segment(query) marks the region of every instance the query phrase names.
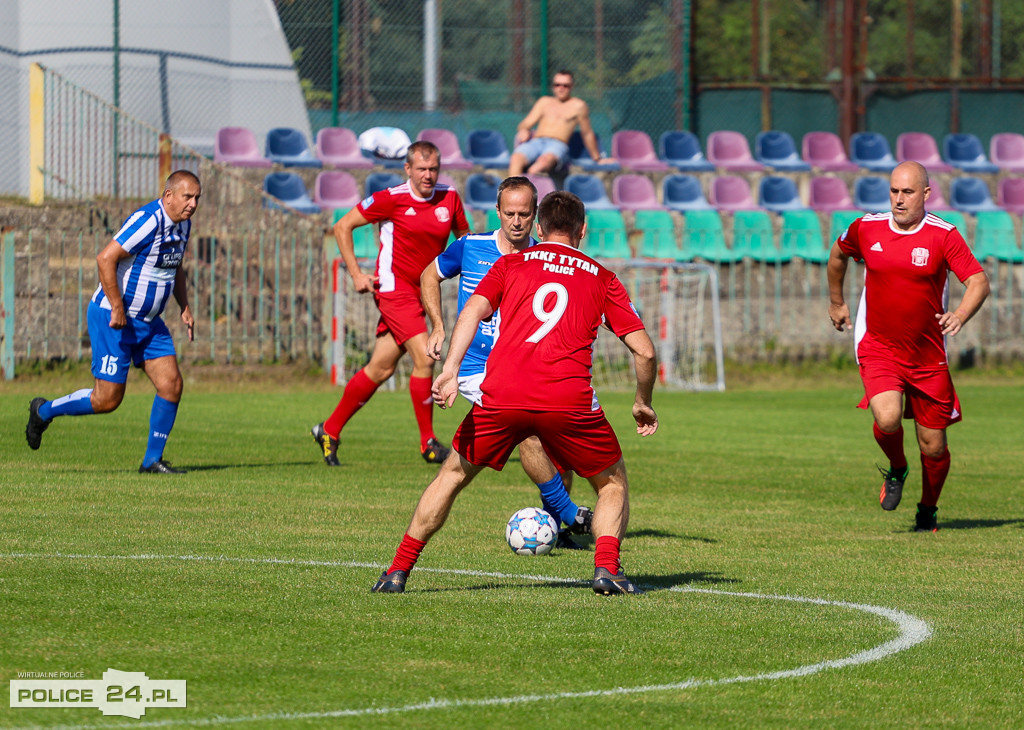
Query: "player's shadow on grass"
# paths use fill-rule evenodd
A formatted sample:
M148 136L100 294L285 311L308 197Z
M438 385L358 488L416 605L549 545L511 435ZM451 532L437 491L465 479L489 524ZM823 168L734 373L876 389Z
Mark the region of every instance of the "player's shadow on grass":
M180 466L187 472L196 472L224 470L228 469L281 467L294 466L307 466L311 463L308 461L300 462L283 462L261 463L244 463L205 465L191 466Z
M743 582L739 579L722 577L720 574L698 571L667 575L629 574L634 583L642 587L646 591L657 591L683 585L708 585L737 584ZM517 589L565 589L578 590L582 588L590 588L590 578L576 581L534 581L530 580L494 582L465 586L456 586L421 589L425 593L474 590Z
M1016 525L1024 530L1024 519L1018 518L1014 519L963 519L939 522L939 531L946 529L956 530L961 529L993 528L1008 525Z
M681 535L661 530L649 529L640 529L642 530L628 531L626 536L630 538L645 537L653 537L672 538L700 542L708 544L713 544L718 542L717 540L701 536L691 535Z

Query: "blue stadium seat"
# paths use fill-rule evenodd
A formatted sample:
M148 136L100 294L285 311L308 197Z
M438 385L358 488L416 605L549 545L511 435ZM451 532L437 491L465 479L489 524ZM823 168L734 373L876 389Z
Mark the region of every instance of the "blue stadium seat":
M685 172L713 172L715 168L711 162L707 160L701 148L699 138L692 132L685 130L671 130L661 134L659 138L659 156L665 162Z
M812 167L801 159L792 136L787 132L778 130L762 131L756 135L754 149L754 158L762 164L777 170L794 171L809 171Z
M268 174L264 179L263 189L266 193L290 208L303 213L316 214L320 212L320 207L314 203L309 194L301 177L294 173L286 172L276 172ZM264 198L264 207L275 209L286 209L269 198Z
M467 157L474 163L486 168L507 168L510 160L509 150L504 135L499 131L491 129L475 129L470 131L467 137Z
M402 184L406 179L396 173L382 172L373 172L368 175L365 182L365 191L367 196L390 187Z
M978 173L994 173L999 171L999 167L988 160L980 141L975 135L966 133L947 134L943 140L943 157L948 164L963 171Z
M706 210L712 207L705 197L700 181L696 176L687 174L673 174L665 177L662 182L662 200L664 205L669 208L680 211L693 210Z
M777 213L785 210L793 210L806 209L807 207L801 200L796 184L792 179L786 177L769 175L762 178L758 186L759 206Z
M489 174L479 173L474 173L467 176L465 202L466 206L475 210L488 211L496 209L497 191L501 181L498 177Z
M898 164L892 153L887 139L879 133L873 132L860 132L852 135L850 139L850 160L857 165L871 171L880 172L891 172Z
M568 144L570 164L577 166L589 172L598 171L618 171L621 167L618 162L596 163L591 157L584 144L581 133L577 130L571 134ZM595 132L598 148L602 157L608 156L606 152L602 147L600 139Z
M267 132L265 152L266 157L274 163L295 167L321 167L322 163L312 152L304 134L297 129L280 127L271 129Z
M1000 209L993 200L987 183L980 178L968 176L962 176L952 178L950 192L950 203L954 209L965 212L974 213L981 211L995 211Z
M871 212L884 212L892 209L889 195L890 187L888 179L879 176L866 176L857 178L854 187L854 205L861 210Z
M608 196L603 182L600 178L587 174L573 174L566 178L564 189L578 196L584 203L588 211L593 210L612 210L616 208Z

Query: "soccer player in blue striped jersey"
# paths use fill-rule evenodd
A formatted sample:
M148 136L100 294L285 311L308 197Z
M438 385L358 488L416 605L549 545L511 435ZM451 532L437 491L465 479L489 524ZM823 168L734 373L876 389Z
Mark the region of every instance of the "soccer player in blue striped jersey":
M92 373L95 379L93 389L82 389L51 401L38 397L31 401L26 436L30 449L39 449L43 433L54 418L113 412L122 402L131 365L142 368L157 390L151 413L147 447L139 473L184 473L163 460L164 447L175 421L183 386L172 337L160 315L172 294L181 309L181 317L191 341L194 336L194 320L188 301L185 273L181 266L191 229L191 218L197 207L201 193L200 180L190 171L180 170L168 177L162 196L134 212L97 257L100 283L88 307L88 326L92 350Z
M445 337L440 285L443 280L460 275L458 302L459 312L496 260L503 255L520 251L537 243L531 236L538 201L536 188L527 177L514 176L505 179L498 187L497 204L500 226L496 231L463 236L447 247L424 271L421 277L422 301L432 327L427 343L427 355L439 362ZM566 488L572 472L567 472L564 479L549 459L537 437L531 437L519 445L522 468L539 487L543 508L566 524L570 531L578 534L589 533L591 512L587 507L575 505ZM458 379L460 393L471 402L480 404L482 383L492 346L500 331L500 310L481 323L460 367ZM580 549L579 545L561 533L557 546L569 549Z

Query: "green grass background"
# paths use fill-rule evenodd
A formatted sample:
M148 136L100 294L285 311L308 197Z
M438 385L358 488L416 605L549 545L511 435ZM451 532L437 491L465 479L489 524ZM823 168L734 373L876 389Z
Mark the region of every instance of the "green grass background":
M622 443L631 480L632 516L622 555L625 569L639 583L818 598L896 608L925 620L934 633L926 642L876 662L802 677L645 692L345 715L345 711L408 706L432 702L585 692L756 675L842 658L896 637L892 622L847 608L690 592L653 591L644 597L598 598L589 588L594 553L558 551L541 558L516 557L503 542L504 522L513 511L539 501L516 461L500 473L486 471L461 495L445 528L428 545L402 596L370 594L369 588L393 554L418 497L436 469L421 461L407 392L380 392L343 432L340 469L325 468L307 431L329 413L340 393L311 378L207 378L192 372L166 458L191 471L180 478L138 474L153 391L137 377L115 414L55 421L34 453L23 442L28 399L36 393L53 398L88 383L87 373L19 379L0 392L0 679L15 679L18 672L70 671L98 680L108 667L188 682L188 707L150 710L141 721L103 717L97 709L21 710L0 703L0 727L188 725L214 720L232 727L652 727L1024 727L1024 506L1024 386L1016 379L957 381L966 420L949 431L953 468L940 504L938 534L912 533L921 469L907 428L912 474L899 510L886 514L877 505L880 453L871 436L869 415L853 408L861 393L854 373L824 371L809 381L762 387L751 383L724 393L656 393L660 432L644 440L632 433L628 394L601 394ZM462 407L436 414L437 434L446 442L465 411ZM595 501L587 483L578 479L574 494L585 505ZM224 557L229 560L181 560L172 556Z

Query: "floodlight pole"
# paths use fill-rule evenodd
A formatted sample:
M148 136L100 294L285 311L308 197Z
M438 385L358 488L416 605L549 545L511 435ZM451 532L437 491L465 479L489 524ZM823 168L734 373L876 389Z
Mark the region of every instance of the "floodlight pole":
M332 126L339 127L339 35L340 13L340 0L332 0L332 38L331 49L332 69L331 76Z
M113 188L115 197L119 196L119 145L120 99L120 41L119 37L120 21L120 5L119 0L113 0L113 104L115 108L112 134L113 174Z
M438 29L437 0L425 0L423 12L424 54L424 111L433 111L437 109L438 93Z

